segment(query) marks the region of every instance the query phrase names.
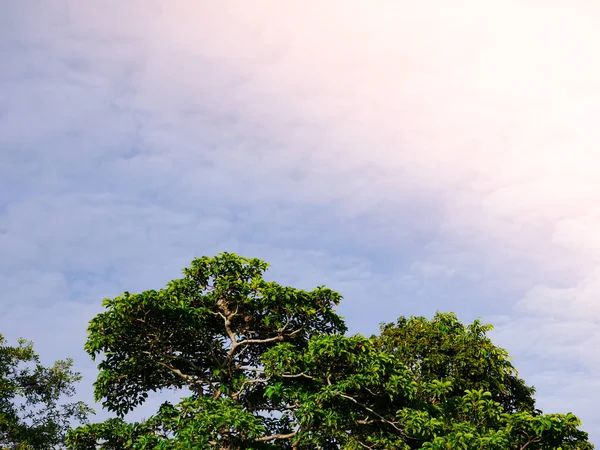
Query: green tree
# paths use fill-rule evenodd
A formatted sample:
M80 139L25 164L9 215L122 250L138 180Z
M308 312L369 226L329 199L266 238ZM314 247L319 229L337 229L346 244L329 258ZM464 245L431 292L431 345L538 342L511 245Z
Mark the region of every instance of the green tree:
M415 449L592 449L575 415L546 415L534 408L533 389L519 379L505 351L494 346L485 334L490 328L477 322L465 328L452 314L437 314L431 322L421 318L400 319L396 324L383 325L379 336L345 336L346 326L334 310L342 296L322 286L308 292L264 280L265 262L225 253L213 258L204 257L194 260L181 279L170 282L165 289L125 295L104 301L105 310L91 321L86 349L94 358L102 356L94 395L118 416L103 423L91 424L73 430L68 437L69 447L80 450L105 449ZM144 402L149 391L186 387L193 393L175 405L165 402L151 418L137 423L126 423L121 416Z
M506 350L495 346L486 334L494 326L482 324L478 319L468 326L463 325L453 313L439 313L430 321L423 317L399 318L396 323L385 324L381 328L381 334L377 339L380 348L392 354L408 367L417 379L423 382L428 382L452 378L452 391L448 395L455 396L468 389L488 391L496 402L500 403L506 412L533 411L535 403L533 396L535 389L525 384L512 364Z
M20 338L17 346L9 346L1 334L0 337L0 449L23 450L52 449L63 448L67 431L72 422L85 423L92 410L82 402L63 403L64 397L71 397L75 394L74 384L80 380L80 375L71 370L72 363L70 359L55 362L52 367L45 367L40 363L39 356L35 353L31 342Z

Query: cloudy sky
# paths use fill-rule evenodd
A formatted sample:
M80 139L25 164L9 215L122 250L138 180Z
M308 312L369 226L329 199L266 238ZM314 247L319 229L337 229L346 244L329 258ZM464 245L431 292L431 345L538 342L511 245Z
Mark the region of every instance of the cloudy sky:
M71 355L85 378L78 391L89 401L96 368L82 350L88 320L101 309L101 298L163 286L195 257L229 251L266 260L272 265L267 278L307 289L323 283L345 295L341 310L353 332L375 333L379 323L404 315L433 315L436 310L456 312L464 322L478 317L495 325L494 341L509 350L522 376L537 388L538 406L547 412L575 412L595 442L600 442L600 233L600 62L600 5L588 0L376 0L232 1L134 0L124 1L2 0L0 30L0 331L11 340L21 335L33 340L46 362ZM152 414L153 402L140 414Z

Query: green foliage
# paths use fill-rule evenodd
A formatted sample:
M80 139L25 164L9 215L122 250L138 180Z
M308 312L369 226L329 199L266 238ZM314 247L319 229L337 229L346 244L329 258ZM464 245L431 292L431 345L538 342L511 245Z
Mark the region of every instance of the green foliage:
M74 394L74 384L80 380L80 375L71 371L72 360L56 361L52 367L45 367L41 364L31 342L20 339L17 346L9 346L0 334L0 449L27 450L63 448L65 437L71 421L86 422L88 414L93 411L81 402L61 403L61 398L70 397Z
M439 313L430 321L422 317L399 318L396 324L387 324L382 326L378 341L382 349L394 355L407 365L420 381L442 380L452 377L453 397L468 389L489 391L492 395L494 400L500 403L506 412L525 411L533 411L535 389L526 385L512 365L506 351L495 346L485 334L494 328L490 325L484 325L478 320L467 326L459 322L453 313Z
M110 410L120 417L145 401L149 392L167 388L188 388L193 395L174 405L165 402L152 418L139 423L127 423L119 417L73 430L68 437L69 448L81 450L108 449L450 449L592 449L575 415L545 414L534 408L533 389L522 382L504 350L494 346L486 335L490 327L476 322L466 327L452 314L437 314L430 322L423 318L400 318L397 323L382 326L380 336L345 336L346 326L334 310L342 296L322 286L309 292L263 280L266 263L225 253L213 258L206 257L194 260L181 279L170 282L165 289L121 296L104 302L106 310L91 321L86 349L94 358L101 357L94 395Z

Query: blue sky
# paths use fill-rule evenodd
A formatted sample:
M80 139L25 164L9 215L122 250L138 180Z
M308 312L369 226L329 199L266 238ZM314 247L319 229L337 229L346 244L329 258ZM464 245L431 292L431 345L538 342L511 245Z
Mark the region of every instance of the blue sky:
M325 284L345 295L341 310L353 332L375 333L379 323L405 315L433 315L436 310L456 312L464 322L479 317L495 325L494 340L510 351L522 376L537 388L539 406L547 412L575 412L595 441L599 442L600 360L600 237L599 128L600 66L595 57L600 9L589 1L462 1L448 8L443 0L362 2L358 1L221 1L23 1L5 0L0 18L0 222L0 330L9 340L22 336L33 340L46 362L71 355L85 377L78 394L89 401L96 368L82 350L88 320L100 311L101 298L163 286L195 257L229 251L270 262L270 279L304 288ZM154 399L137 415L149 415L158 400Z

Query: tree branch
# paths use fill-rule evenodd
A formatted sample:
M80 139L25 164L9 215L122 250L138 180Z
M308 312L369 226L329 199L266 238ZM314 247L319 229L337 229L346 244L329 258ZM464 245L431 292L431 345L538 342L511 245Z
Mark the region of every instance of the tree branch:
M198 375L194 376L185 374L178 369L172 366L161 361L156 361L156 363L162 366L168 370L174 373L181 378L188 382L195 384L204 384L209 386L212 390L215 395L220 394L220 390L214 384L208 380Z
M287 434L276 434L255 439L256 442L264 442L272 440L279 440L292 438L298 434L298 430L295 431Z
M368 411L379 418L380 421L387 424L391 426L404 436L413 439L417 439L407 436L404 431L400 428L393 422L386 419L378 413L371 408L359 402L354 398L338 391L338 395L343 398L350 400Z

